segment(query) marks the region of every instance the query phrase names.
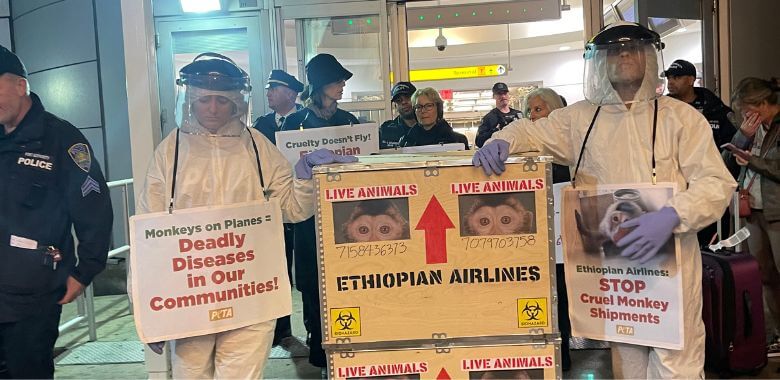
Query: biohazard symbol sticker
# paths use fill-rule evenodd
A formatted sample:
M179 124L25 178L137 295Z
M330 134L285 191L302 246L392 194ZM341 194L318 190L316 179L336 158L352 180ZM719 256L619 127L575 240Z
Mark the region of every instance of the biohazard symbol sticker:
M351 307L349 308L336 308L330 309L331 331L331 337L344 337L361 336L360 307Z
M543 327L548 327L548 315L547 298L522 298L517 300L518 320L520 328Z

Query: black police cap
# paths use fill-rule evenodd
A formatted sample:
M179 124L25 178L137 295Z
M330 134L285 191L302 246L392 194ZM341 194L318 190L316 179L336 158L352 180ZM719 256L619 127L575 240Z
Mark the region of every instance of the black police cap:
M403 82L403 81L395 84L391 90L391 101L395 101L398 95L405 95L410 96L414 94L417 89L412 83L408 82Z
M696 70L695 66L691 63L682 59L678 59L671 64L668 69L663 72L665 77L672 76L696 76Z
M0 75L7 73L13 74L22 77L26 78L28 74L26 68L17 55L16 55L5 47L0 44Z
M493 85L492 90L493 94L497 94L509 92L509 88L508 87L505 83L501 82L498 82Z
M271 71L271 72L267 80L266 89L271 88L278 86L285 86L298 93L303 92L304 85L293 76L289 74L282 70L275 69Z

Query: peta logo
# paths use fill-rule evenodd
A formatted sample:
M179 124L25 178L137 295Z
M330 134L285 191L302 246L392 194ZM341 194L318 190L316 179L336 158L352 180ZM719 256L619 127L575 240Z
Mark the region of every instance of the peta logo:
M40 159L24 157L19 157L17 163L17 164L43 169L48 171L52 170L53 163L51 162Z

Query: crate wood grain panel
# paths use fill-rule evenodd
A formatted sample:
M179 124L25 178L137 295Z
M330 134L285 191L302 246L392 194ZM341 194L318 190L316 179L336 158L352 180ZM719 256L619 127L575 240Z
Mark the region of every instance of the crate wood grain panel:
M525 158L510 159L504 175L486 177L480 169L437 156L421 167L408 162L402 164L374 162L365 170L350 170L360 165L349 165L317 174L319 204L317 213L324 344L386 342L424 339L493 336L553 334L557 331L554 293L554 253L551 242L552 210L549 162Z
M541 345L517 345L450 347L446 349L426 348L415 348L399 350L358 351L342 352L328 352L329 360L329 378L342 380L371 379L506 379L560 379L559 344L543 344Z

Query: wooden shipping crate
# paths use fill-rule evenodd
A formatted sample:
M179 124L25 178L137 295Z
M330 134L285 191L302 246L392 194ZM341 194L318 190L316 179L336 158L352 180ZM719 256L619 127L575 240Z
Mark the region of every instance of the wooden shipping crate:
M560 347L558 343L543 344L474 346L455 346L444 348L414 348L393 350L349 351L328 352L329 361L328 366L329 378L342 380L373 379L508 379L560 379Z
M549 161L535 157L511 157L503 175L487 177L481 169L471 166L471 156L443 156L362 157L360 163L319 168L316 175L319 201L317 217L324 345L337 345L468 337L555 334L557 330L554 247L552 243L552 192ZM383 162L403 159L407 162Z

